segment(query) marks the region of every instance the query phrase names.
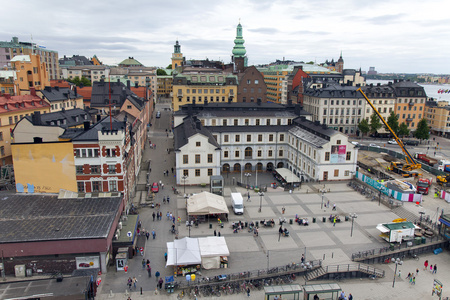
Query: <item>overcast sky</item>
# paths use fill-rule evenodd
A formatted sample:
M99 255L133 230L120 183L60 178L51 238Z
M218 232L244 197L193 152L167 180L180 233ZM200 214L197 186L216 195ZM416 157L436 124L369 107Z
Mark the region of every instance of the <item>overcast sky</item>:
M168 66L175 41L179 40L182 52L187 59L211 59L229 62L236 34L236 25L241 21L249 65L269 63L279 59L323 62L327 59L338 59L342 50L345 68L360 68L366 72L371 65L379 72L431 73L450 74L450 17L448 0L437 1L409 0L329 0L244 0L240 1L190 0L141 0L137 1L119 0L64 1L48 0L43 1L23 0L19 1L3 1L0 31L0 40L9 42L14 35L22 41L33 41L38 44L59 52L59 56L83 55L89 58L95 54L105 64L116 64L130 56L147 66Z

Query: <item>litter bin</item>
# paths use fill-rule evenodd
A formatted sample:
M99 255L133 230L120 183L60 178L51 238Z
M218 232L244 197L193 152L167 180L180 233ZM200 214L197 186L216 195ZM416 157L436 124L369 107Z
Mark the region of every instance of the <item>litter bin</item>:
M293 222L293 219L290 219L289 221L289 225L290 223L292 226Z
M212 229L212 223L210 223L209 226L210 229Z
M349 220L349 216L345 216L345 221L348 221Z
M426 243L426 237L423 237L422 235L421 239L421 243L424 244Z
M224 228L224 225L225 224L221 223L221 228Z
M323 217L322 219L325 224L326 221L326 217Z
M245 222L245 228L249 227L248 226L248 222Z
M312 219L313 224L314 223L316 223L316 218L314 216Z
M394 244L392 243L391 242L389 248L392 252L394 249Z
M414 238L414 244L416 245L420 245L422 242L422 238L421 237L418 237Z
M258 227L259 226L259 222L257 221L255 221L255 226Z

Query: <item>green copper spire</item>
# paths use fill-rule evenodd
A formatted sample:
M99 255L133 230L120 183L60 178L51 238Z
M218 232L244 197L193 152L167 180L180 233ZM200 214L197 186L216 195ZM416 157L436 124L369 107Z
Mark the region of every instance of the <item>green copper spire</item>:
M234 57L245 57L246 51L244 45L243 45L245 41L244 41L242 33L242 27L240 23L239 23L236 30L236 38L234 41L235 45L233 48L232 53Z
M178 40L176 40L176 44L174 46L174 53L181 53L180 46Z

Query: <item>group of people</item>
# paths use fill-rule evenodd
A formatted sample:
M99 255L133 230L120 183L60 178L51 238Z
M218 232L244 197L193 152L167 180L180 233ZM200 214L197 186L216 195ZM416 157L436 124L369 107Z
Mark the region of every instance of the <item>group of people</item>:
M153 221L155 221L155 216L157 220L161 220L162 218L162 213L161 211L157 211L156 213L154 212L152 213Z
M428 262L428 261L427 259L424 263L424 270L426 271L428 268L429 265L429 269L432 274L438 273L437 272L437 265L435 264L433 265Z
M344 291L341 291L340 295L339 296L339 300L353 300L353 297L351 293L347 296L349 297L346 296ZM315 297L318 295L315 295L314 298L315 300L320 298L316 297L318 298Z
M298 223L298 225L308 226L309 225L309 221L308 218L304 217L306 218L301 218L297 217L295 220L296 223Z

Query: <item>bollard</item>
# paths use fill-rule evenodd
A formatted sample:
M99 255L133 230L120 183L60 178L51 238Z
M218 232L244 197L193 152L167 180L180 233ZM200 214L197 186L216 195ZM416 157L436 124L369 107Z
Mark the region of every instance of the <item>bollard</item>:
M332 258L334 258L334 252L332 252Z
M323 260L325 260L326 254L323 255Z
M142 287L140 287L140 293L142 296L143 292Z

